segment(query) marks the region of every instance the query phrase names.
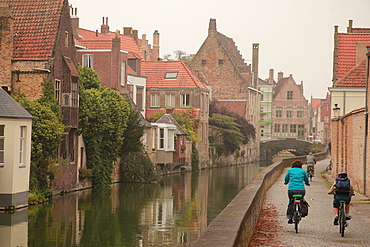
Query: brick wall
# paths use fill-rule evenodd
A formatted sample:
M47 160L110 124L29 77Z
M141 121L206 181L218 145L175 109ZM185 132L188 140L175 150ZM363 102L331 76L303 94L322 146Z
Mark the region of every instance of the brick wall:
M339 172L346 172L351 180L351 184L354 186L355 190L361 193L364 193L364 165L365 119L364 109L359 109L339 118L332 120L331 125L331 142L332 140L331 148L332 172L332 176L336 177ZM366 195L370 195L370 183L369 179L370 175L370 166L368 162L366 162Z
M11 17L11 12L9 7L0 6L0 69L1 67L0 74L0 86L6 86L10 88L11 76L11 62L13 47L13 20Z

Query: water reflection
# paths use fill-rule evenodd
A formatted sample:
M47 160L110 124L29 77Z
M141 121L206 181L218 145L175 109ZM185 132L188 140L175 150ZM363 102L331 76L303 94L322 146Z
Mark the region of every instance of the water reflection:
M25 222L24 230L17 235L28 241L28 246L182 246L188 246L197 239L207 226L227 205L241 189L245 187L260 170L261 166L257 163L244 165L204 170L190 173L170 175L165 177L158 184L115 184L112 190L103 192L88 190L78 192L55 198L51 203L28 208L28 226ZM0 225L0 236L1 242L5 239L10 242L12 238L11 234L4 234ZM8 246L27 246L20 243ZM6 226L12 229L17 226ZM27 221L26 217L23 222Z

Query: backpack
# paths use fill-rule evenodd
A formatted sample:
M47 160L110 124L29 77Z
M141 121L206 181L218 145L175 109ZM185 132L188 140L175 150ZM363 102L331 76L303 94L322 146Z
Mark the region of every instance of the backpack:
M343 178L337 177L336 180L335 189L335 193L340 194L349 194L350 192L350 179L347 177Z

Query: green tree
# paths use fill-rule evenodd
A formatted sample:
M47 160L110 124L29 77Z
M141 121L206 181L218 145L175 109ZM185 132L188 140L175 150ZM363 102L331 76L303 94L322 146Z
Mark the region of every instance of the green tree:
M93 169L93 183L98 187L105 187L111 183L111 176L113 169L113 164L119 157L124 138L124 132L127 126L127 122L129 115L129 106L126 100L119 94L115 91L107 88L101 88L97 89L94 88L90 89L81 90L80 94L79 127L79 134L82 134L86 145L87 165L88 169Z
M100 87L100 79L98 75L92 68L86 67L78 66L78 70L80 75L79 79L80 83L80 88L81 90L88 89L94 89L92 88L99 89Z
M44 95L37 100L33 101L28 100L23 94L16 95L15 98L34 118L32 126L32 138L31 161L30 189L35 193L46 196L49 189L48 179L52 179L53 175L50 171L50 166L56 162L56 151L64 136L66 127L62 122L62 117L60 113L60 104L54 99L53 92L54 92L53 83L49 80L45 79L43 85L42 83Z

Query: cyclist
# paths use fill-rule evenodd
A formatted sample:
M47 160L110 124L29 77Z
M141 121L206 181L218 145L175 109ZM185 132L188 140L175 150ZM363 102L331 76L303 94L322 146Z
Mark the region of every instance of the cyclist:
M287 172L285 176L284 183L285 185L289 184L288 189L289 205L290 205L294 202L293 197L293 195L297 194L301 194L303 199L305 195L305 186L303 185L309 186L310 184L307 174L302 168L303 162L299 160L295 160L294 162L293 160L291 167ZM288 221L288 225L293 223L292 216L293 218L293 212L288 212L289 211L288 209L286 219L287 217Z
M309 172L309 168L312 167L313 169L313 177L314 175L314 167L316 163L316 159L314 155L313 155L311 151L307 157L306 157L307 173Z
M349 214L350 210L350 205L351 197L355 195L354 192L352 185L350 185L350 180L347 176L347 173L341 172L343 173L339 173L335 183L332 185L328 192L328 194L334 194L333 207L335 217L334 220L334 225L338 225L338 219L340 200L342 200L346 201L345 205L345 209L346 219L349 220L352 218ZM343 185L343 188L339 188L342 187Z

